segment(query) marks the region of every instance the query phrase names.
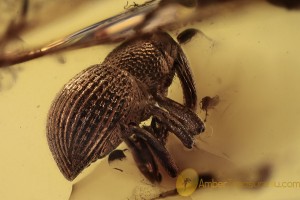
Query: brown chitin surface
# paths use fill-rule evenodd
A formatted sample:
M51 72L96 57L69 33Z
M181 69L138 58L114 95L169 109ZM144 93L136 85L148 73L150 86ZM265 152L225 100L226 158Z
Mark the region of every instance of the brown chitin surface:
M68 83L60 93L54 102L50 111L47 129L47 134L49 146L60 169L67 179L72 180L91 162L106 155L120 144L121 140L115 132L119 131L118 122L121 120L127 121L129 112L135 112L138 118L138 110L132 110L131 106L132 102L137 102L141 96L140 91L134 79L125 71L110 67L106 67L103 65L95 65L79 74Z
M146 34L128 41L115 48L106 58L102 64L92 66L77 75L65 85L54 101L50 110L47 126L47 136L50 149L61 171L68 180L73 180L85 168L98 159L104 157L117 147L123 139L129 136L135 130L150 142L153 147L162 151L158 156L165 155L160 159L172 171L176 167L166 149L158 142L158 138L151 136L149 132L134 127L153 115L154 109L156 114L160 115L161 123L165 123L170 130L174 130L176 135L189 147L193 136L204 130L202 122L189 108L194 109L197 98L193 78L186 58L181 48L167 33L158 32L153 34ZM164 97L174 77L175 72L181 81L187 108ZM157 103L164 107L169 113L162 108L157 108ZM178 114L178 109L184 113Z

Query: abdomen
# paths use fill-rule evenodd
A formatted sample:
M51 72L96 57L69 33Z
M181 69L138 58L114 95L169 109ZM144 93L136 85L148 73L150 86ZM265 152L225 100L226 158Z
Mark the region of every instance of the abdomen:
M139 121L139 118L133 118L128 115L133 111L133 105L143 98L137 84L128 72L108 66L100 65L95 65L80 73L66 84L54 101L50 110L47 125L47 137L50 149L61 171L68 180L72 180L85 168L92 162L106 155L120 144L121 141L118 134L120 123L127 123L128 120L135 121Z

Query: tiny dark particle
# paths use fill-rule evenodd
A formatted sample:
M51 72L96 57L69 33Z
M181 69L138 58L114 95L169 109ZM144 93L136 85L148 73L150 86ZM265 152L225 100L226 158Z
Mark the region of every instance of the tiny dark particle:
M126 158L126 154L125 156L124 151L128 150L126 149L122 150L118 149L113 151L109 154L108 158L108 162L109 164L113 161L118 160L122 160Z
M23 0L21 11L21 15L22 17L26 17L29 9L29 0Z
M180 44L184 44L190 41L196 34L200 32L199 30L192 28L188 28L190 29L187 29L178 34L177 39L177 40L179 43Z
M119 168L112 168L121 172L123 172L123 170Z
M165 198L178 195L177 189L172 189L174 190L170 190L165 192L160 193L157 197L150 199L153 200L161 199Z
M65 57L59 54L58 56L57 54L57 61L61 64L65 64L66 62L66 61Z
M263 165L258 168L257 175L257 179L252 182L255 184L255 185L249 189L260 189L264 187L271 177L272 173L272 167L269 165ZM248 189L250 188L248 187L247 187Z
M259 177L258 182L265 182L269 180L271 176L272 172L272 167L269 165L265 165L261 166L258 170L258 173Z

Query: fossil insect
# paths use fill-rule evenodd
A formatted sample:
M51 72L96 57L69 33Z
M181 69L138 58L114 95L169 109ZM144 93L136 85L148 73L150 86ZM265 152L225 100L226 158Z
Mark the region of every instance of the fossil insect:
M205 117L204 121L205 123L208 115L208 109L212 109L219 104L220 100L219 96L217 95L213 97L207 96L203 97L200 103L201 109L201 110L205 111Z
M178 168L165 147L165 143L168 131L174 133L186 148L192 148L194 143L194 136L204 131L205 127L202 121L192 110L196 108L197 97L194 83L187 59L180 46L174 41L170 35L164 32L158 32L150 34L145 34L127 41L116 48L106 57L103 63L94 65L78 74L66 84L57 96L50 109L47 124L47 136L49 147L58 166L63 175L69 180L73 180L83 170L93 162L107 155L112 151L123 141L127 143L130 149L136 157L138 167L140 160L145 159L144 163L150 163L150 168L143 169L139 168L144 174L149 173L153 180L160 181L160 175L155 168L154 155L171 177L177 177ZM183 90L185 105L180 104L166 97L167 91L173 80L175 74L179 77ZM152 118L150 126L139 126L140 122ZM151 156L144 156L145 152L151 153ZM142 163L141 167L146 166Z

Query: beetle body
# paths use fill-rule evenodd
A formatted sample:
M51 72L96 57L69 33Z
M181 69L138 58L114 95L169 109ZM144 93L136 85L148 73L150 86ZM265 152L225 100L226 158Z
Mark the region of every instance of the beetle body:
M120 69L111 67L107 67L103 64L94 66L85 71L73 79L65 87L54 102L49 116L48 127L48 139L51 150L64 175L71 180L85 168L87 164L100 158L106 155L120 144L121 140L117 132L120 132L119 121L126 123L133 121L142 121L141 114L141 110L133 106L136 102L146 100L141 91L137 86L129 73ZM132 111L136 115L129 115Z
M182 116L173 116L170 106L163 105L168 103L164 99L168 88L172 82L175 73L177 73L182 83L187 107L194 108L196 101L196 96L194 83L183 53L178 44L166 33L160 32L153 34L148 34L125 42L112 51L106 58L103 63L92 66L78 74L65 85L52 104L48 117L47 128L47 138L50 149L61 171L68 180L73 180L85 168L98 159L102 158L111 152L122 142L122 138L128 138L133 134L140 136L149 143L149 148L160 149L157 155L160 159L171 176L177 176L177 167L163 146L153 137L154 133L145 132L138 125L143 121L153 116L157 117L160 123L167 126L169 131L175 132L185 145L191 149L194 135L204 131L204 126L201 120L190 110L179 104L180 109L185 110ZM162 105L168 112L158 107L157 103ZM194 124L185 124L185 121L190 121ZM177 106L176 102L173 107Z

